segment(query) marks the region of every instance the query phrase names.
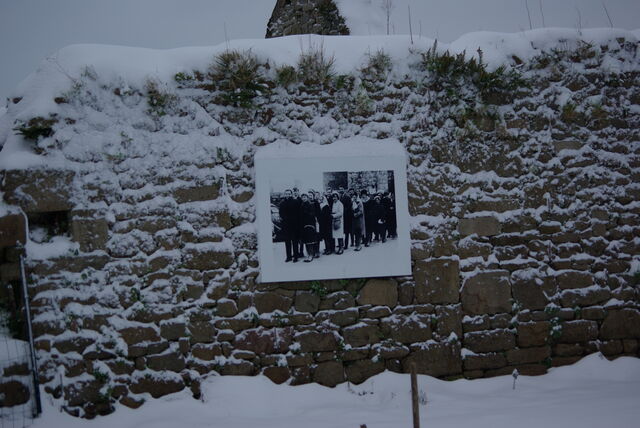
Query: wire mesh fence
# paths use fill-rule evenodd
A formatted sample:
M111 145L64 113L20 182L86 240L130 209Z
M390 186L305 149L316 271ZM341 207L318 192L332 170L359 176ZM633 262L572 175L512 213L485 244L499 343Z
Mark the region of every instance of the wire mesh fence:
M30 426L41 411L35 354L33 346L29 305L24 278L24 271L22 258L20 257L18 281L4 281L0 284L1 288L0 297L0 375L0 428L22 428Z

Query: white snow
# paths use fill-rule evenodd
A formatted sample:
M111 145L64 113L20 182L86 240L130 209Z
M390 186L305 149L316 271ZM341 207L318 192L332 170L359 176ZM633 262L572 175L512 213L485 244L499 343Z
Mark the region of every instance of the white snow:
M51 396L44 394L44 415L34 422L33 428L66 427L172 428L176 427L277 428L351 428L366 424L368 428L391 428L411 426L410 378L406 375L385 372L359 385L342 384L332 389L315 384L299 386L275 385L265 377L211 377L203 382L203 401L194 400L187 390L155 400L148 397L148 402L136 411L121 406L114 414L88 421L71 417L59 411ZM421 426L436 428L471 426L478 428L561 426L589 428L614 425L624 427L636 426L640 413L636 398L640 395L640 359L625 357L610 362L599 354L592 354L573 366L551 369L547 375L535 377L519 376L514 391L512 375L486 379L445 381L426 376L418 376L420 394L427 397L427 404L420 406Z
M35 163L36 157L28 154L28 148L21 139L14 135L15 120L26 121L34 117L60 113L62 107L55 103L54 99L70 92L82 76L99 76L101 82L120 82L120 88L142 88L150 78L172 87L175 73L207 69L216 55L226 50L250 50L262 60L268 60L274 65L295 64L302 52L324 50L326 56L335 58L335 73L340 74L352 73L366 64L369 56L381 50L390 55L394 65L393 74L401 77L411 72L410 67L418 58L416 53L433 47L434 39L420 38L411 43L409 36L327 36L305 35L267 39L253 39L237 40L211 47L195 47L165 50L103 45L72 45L62 49L42 62L39 68L20 84L14 95L23 99L17 104L10 104L6 114L0 116L0 144L4 145L2 153L2 167ZM597 46L617 43L615 38L623 38L634 43L638 40L634 32L617 29L585 29L579 33L573 29L547 28L517 33L478 32L466 34L450 44L440 43L438 49L458 53L464 51L469 55L478 55L478 47L482 50L484 60L490 69L503 65L512 64L514 55L524 62L546 50L562 46L566 49L574 48L584 41ZM608 62L611 71L627 70L637 66L635 61L623 62L617 60ZM105 120L96 116L85 118L87 122ZM55 159L48 159L48 165L55 164ZM189 146L185 146L185 154L190 154ZM94 123L99 127L109 123Z

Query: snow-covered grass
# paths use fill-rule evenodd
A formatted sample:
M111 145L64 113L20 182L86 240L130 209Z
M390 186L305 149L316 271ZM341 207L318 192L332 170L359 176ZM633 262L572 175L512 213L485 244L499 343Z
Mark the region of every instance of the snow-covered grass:
M409 376L385 372L357 386L344 384L332 389L313 384L300 386L273 385L266 377L211 377L203 385L203 401L196 401L186 391L150 401L137 411L121 407L115 414L89 421L73 418L59 411L45 394L44 415L34 423L34 428L67 427L172 428L176 427L277 428L353 428L365 423L368 428L412 427ZM422 396L428 403L420 406L422 427L441 428L471 426L475 428L516 426L520 428L567 427L637 426L640 415L638 400L640 393L640 359L625 357L610 362L597 353L572 366L553 369L546 375L537 377L519 376L514 391L512 376L473 380L444 381L421 375L418 381Z

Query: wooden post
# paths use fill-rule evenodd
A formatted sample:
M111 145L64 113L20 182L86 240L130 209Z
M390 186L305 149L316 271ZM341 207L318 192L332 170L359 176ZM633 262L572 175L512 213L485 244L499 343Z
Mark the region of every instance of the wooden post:
M420 428L419 413L419 394L417 382L416 364L412 361L411 366L411 384L412 400L413 422L413 428Z

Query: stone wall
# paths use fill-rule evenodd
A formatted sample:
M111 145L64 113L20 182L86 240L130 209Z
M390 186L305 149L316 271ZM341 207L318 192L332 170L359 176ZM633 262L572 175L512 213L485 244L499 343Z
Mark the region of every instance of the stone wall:
M267 26L266 38L278 37L283 36L301 34L338 35L349 35L350 31L333 0L278 0Z
M621 39L617 50L610 47L543 55L522 71L529 83L507 94L492 93L461 111L456 87L443 87L429 80L358 77L322 87L295 85L255 100L255 107L248 110L215 104L207 93L197 91L198 79L177 85L180 108L140 128L138 147L122 136L121 155L49 148L49 152L68 158L74 169L10 169L2 171L3 198L28 214L65 212L69 221L64 232L79 245L54 258L29 260L28 270L41 377L48 393L64 397L69 412L88 416L110 411L115 401L136 408L146 399L189 388L198 396L200 378L216 372L223 375L264 375L277 383L334 385L347 381L357 383L385 370L405 372L414 361L420 373L446 378L474 378L509 374L516 368L524 375L544 374L550 367L570 364L591 353L638 356L640 329L638 274L632 269L640 251L639 116L636 107L640 99L638 69L613 74L600 68L604 57L639 48ZM407 148L413 275L408 277L258 284L252 166L255 148L282 139L323 143L356 134L377 138L398 138ZM171 135L183 144L181 129L194 123L204 106L216 129L204 124L199 134L234 136L237 151L181 157L180 146L143 145L155 135ZM141 93L125 102L118 83L89 79L84 83L93 98L103 90L105 106L69 99L69 117L87 109L113 110L122 124ZM24 234L12 236L6 229L0 235L4 246L24 241ZM570 94L572 109L556 103L558 94ZM81 123L67 121L57 132L75 131ZM59 382L58 367L64 367L64 387ZM107 135L109 129L95 128L94 135ZM4 225L19 219L3 218Z

